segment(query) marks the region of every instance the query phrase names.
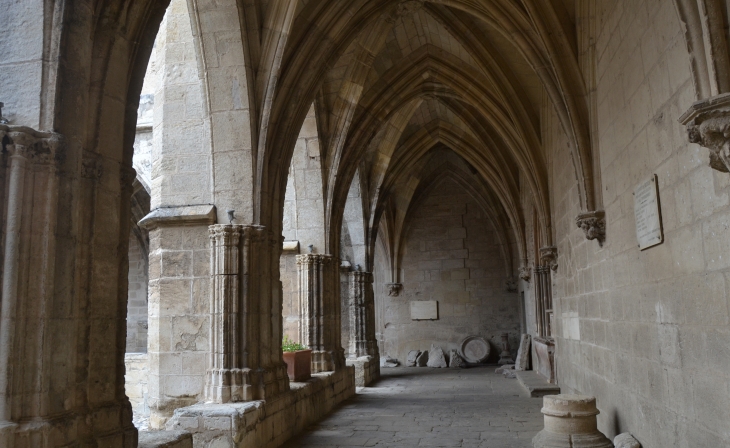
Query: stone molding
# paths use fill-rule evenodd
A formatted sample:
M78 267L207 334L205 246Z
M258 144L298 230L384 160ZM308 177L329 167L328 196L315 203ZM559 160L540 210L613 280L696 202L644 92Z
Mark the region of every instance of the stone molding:
M679 118L679 122L686 126L689 142L698 144L710 150L709 166L718 171L726 173L730 172L730 93L724 93L695 103Z
M558 267L557 259L558 257L558 251L556 246L547 246L540 248L540 259L541 263L549 267L552 271L557 271Z
M402 283L386 283L385 285L388 289L388 296L394 297L398 297L403 287Z
M581 228L588 240L592 240L597 239L601 247L605 241L606 228L605 211L601 210L593 211L579 214L576 218L577 227Z
M139 221L138 225L143 228L148 230L152 230L158 227L183 226L200 225L213 225L216 221L216 206L208 204L196 205L165 207L161 207L153 210L141 220Z

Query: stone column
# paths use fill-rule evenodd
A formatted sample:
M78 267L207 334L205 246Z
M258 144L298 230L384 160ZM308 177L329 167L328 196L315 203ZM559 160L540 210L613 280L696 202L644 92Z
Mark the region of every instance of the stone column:
M302 316L300 323L300 339L302 343L312 349L312 373L337 370L344 365L344 351L341 346L340 335L341 319L339 307L338 286L338 267L333 255L315 254L297 255L300 309Z
M213 225L209 227L211 249L210 338L210 351L206 378L205 397L208 402L223 403L267 399L288 389L286 367L281 358L281 314L280 307L275 306L271 259L278 261L280 239L271 237L264 227L251 225ZM271 313L274 308L279 312L276 317Z
M371 356L377 358L378 354L377 342L375 338L374 303L373 278L372 273L359 271L353 271L348 273L350 290L349 296L350 336L350 346L347 351L351 357Z
M375 335L375 316L373 282L373 274L368 272L353 271L348 273L349 281L349 288L347 300L347 305L349 317L349 328L350 334L349 338L348 357L346 364L355 367L355 382L357 386L363 387L380 377L379 351Z
M67 157L65 141L59 134L36 131L26 127L0 125L1 155L0 221L3 243L0 277L0 446L26 446L43 447L80 445L136 446L138 434L131 421L131 407L124 393L124 348L126 285L118 282L126 275L125 264L128 229L119 214L130 205L124 197L130 169L117 162L79 151Z

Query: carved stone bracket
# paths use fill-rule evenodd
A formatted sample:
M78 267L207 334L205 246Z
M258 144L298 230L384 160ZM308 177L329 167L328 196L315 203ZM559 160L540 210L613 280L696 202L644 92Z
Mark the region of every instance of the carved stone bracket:
M557 247L553 246L548 246L540 248L540 261L545 265L549 266L551 270L556 271L558 267L557 258L558 254L557 251Z
M399 296L403 286L401 283L388 283L385 285L388 289L388 295L392 297L397 297Z
M531 278L531 269L525 265L521 265L519 269L519 277L526 282L529 282Z
M726 93L694 103L678 120L687 127L688 136L690 143L696 143L710 150L710 167L718 171L730 173L730 94Z
M601 247L605 241L606 226L605 217L605 212L601 210L594 211L580 214L576 217L576 225L583 230L588 240L592 240L597 239Z

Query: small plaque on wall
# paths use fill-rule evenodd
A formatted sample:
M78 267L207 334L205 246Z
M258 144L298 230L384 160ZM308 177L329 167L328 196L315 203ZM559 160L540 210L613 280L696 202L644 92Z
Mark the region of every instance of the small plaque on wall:
M657 175L653 176L640 184L634 190L635 209L636 231L640 251L662 243L663 237L661 217L659 201Z
M438 320L438 301L410 301L411 319L413 320Z

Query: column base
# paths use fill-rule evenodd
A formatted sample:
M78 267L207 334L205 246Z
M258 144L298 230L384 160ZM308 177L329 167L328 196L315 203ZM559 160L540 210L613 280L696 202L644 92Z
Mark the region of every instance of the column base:
M262 369L254 370L246 368L242 369L209 369L206 376L206 402L219 403L243 402L267 399L289 390L288 383L288 377L286 373L286 366L283 362L281 365L268 369Z

